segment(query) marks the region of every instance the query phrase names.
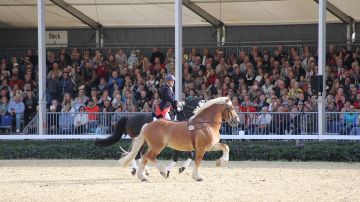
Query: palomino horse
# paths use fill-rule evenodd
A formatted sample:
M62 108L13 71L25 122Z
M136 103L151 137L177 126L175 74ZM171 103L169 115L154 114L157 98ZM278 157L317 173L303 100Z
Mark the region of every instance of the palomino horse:
M209 101L202 106L197 108L194 112L194 116L189 121L177 122L168 121L163 119L152 122L143 126L139 136L135 138L130 152L125 156L119 160L121 165L126 166L133 160L143 144L146 140L148 146L148 150L142 157L141 165L136 175L145 182L148 178L144 174L144 168L147 164L149 160L153 162L164 177L166 176L166 170L165 166L158 162L156 158L159 153L167 146L176 150L183 151L191 151L195 150L195 164L192 176L195 180L199 181L203 180L198 171L201 161L206 151L212 151L223 150L223 155L218 161L219 166L220 165L229 161L229 148L226 144L220 143L219 144L220 136L219 132L223 119L233 125L239 123L240 119L235 111L231 101L229 97L221 97Z
M129 117L124 116L117 122L115 126L114 131L110 136L104 139L96 139L94 145L104 147L110 146L121 140L124 133L127 133L132 139L136 137L140 134L141 129L144 124L152 122L153 118L151 114L144 114L140 113ZM184 105L182 105L182 110L176 113L176 117L177 115L177 120L182 121L188 120L193 115L193 110L205 101L200 98L194 98L189 100L186 100ZM131 173L134 175L136 174L137 166L135 160L132 163L132 169ZM176 163L180 152L175 150L173 156L173 161ZM136 160L140 159L142 151L140 151L137 155L135 159ZM185 170L184 164L183 167L179 168L180 173ZM191 153L186 153L187 156L191 157ZM169 169L166 174L169 175L170 171Z

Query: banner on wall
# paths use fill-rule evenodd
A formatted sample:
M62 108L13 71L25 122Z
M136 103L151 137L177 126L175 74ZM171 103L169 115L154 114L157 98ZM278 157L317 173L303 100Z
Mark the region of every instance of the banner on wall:
M68 41L68 31L46 31L45 37L46 39L45 44L46 42L46 47L67 47Z

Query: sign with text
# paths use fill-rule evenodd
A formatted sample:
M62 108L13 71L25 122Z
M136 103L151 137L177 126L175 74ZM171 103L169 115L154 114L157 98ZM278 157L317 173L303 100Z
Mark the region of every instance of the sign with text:
M46 39L45 44L46 42L46 47L67 47L68 41L68 31L46 31L45 37Z

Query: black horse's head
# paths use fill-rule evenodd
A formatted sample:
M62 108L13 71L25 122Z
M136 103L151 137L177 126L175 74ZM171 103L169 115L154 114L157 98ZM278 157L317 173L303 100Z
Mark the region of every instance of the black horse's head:
M203 98L199 98L195 97L197 98L188 99L186 100L184 105L182 106L182 110L176 114L177 116L177 120L180 121L188 120L190 117L194 115L193 111L198 107L200 103L204 102Z

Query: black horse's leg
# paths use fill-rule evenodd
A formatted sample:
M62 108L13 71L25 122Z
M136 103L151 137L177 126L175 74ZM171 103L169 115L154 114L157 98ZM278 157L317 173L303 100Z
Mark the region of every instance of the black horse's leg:
M167 167L167 177L169 177L169 175L172 169L176 164L178 160L180 153L180 151L174 150L173 152L173 156L172 160L168 166Z
M190 151L186 152L185 153L187 158L185 162L184 162L182 167L179 168L179 174L183 172L190 164L192 160L194 157L193 158L193 153Z

